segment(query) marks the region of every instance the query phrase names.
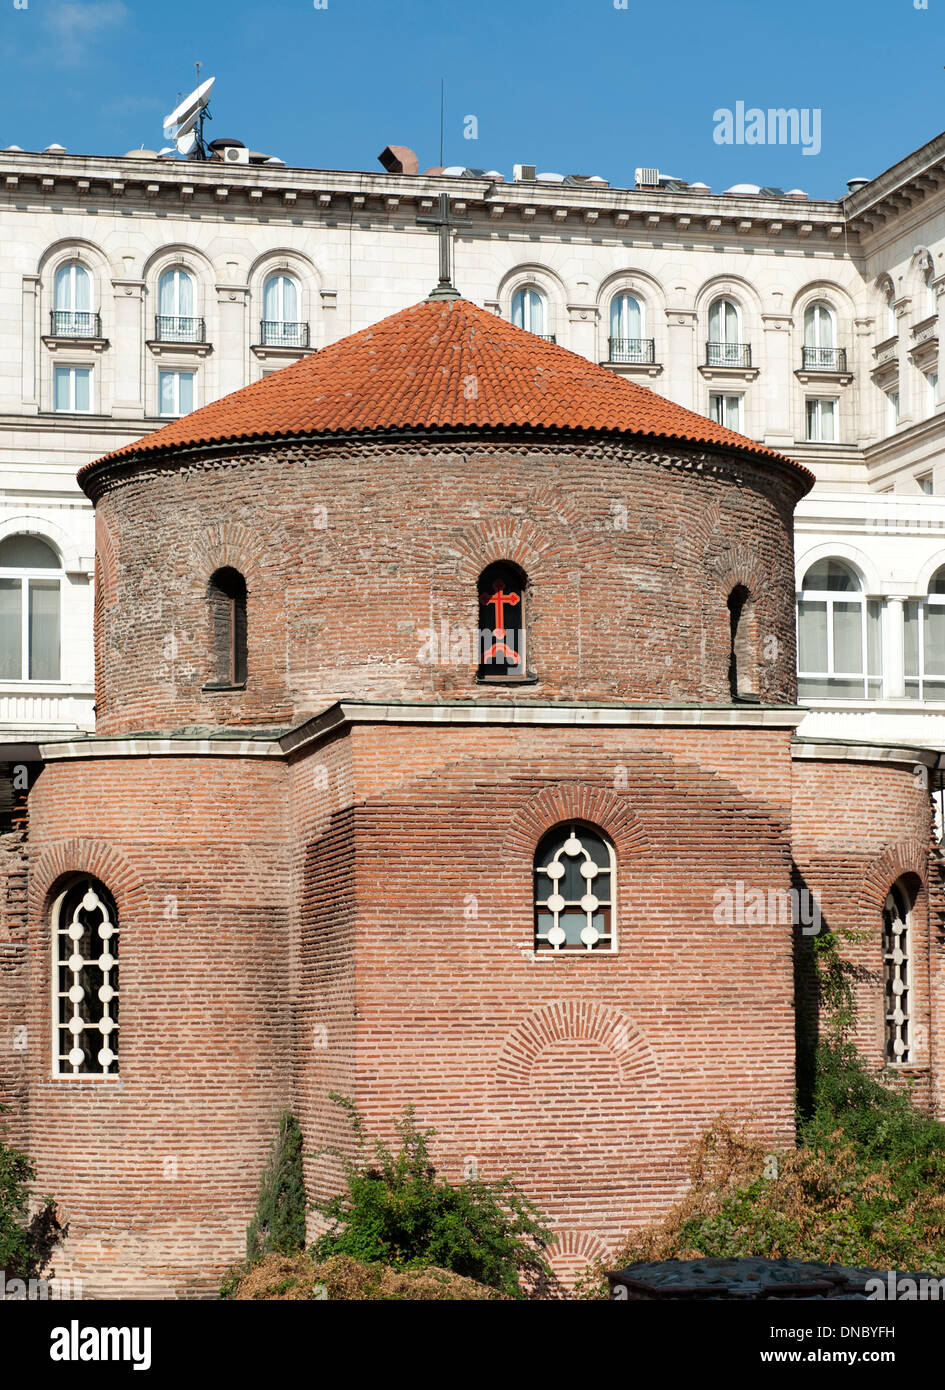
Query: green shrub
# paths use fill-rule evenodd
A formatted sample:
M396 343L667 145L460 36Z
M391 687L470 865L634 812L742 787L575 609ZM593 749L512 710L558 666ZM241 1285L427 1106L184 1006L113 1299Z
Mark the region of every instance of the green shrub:
M331 1098L349 1113L359 1154L353 1160L336 1150L328 1150L344 1168L346 1191L313 1207L332 1224L311 1248L316 1260L343 1253L363 1262L381 1262L399 1269L439 1266L515 1297L524 1297L527 1289L553 1277L542 1252L552 1236L537 1211L508 1175L489 1182L476 1178L454 1185L439 1177L430 1159L428 1142L436 1131L418 1129L410 1106L396 1125L400 1145L396 1154L378 1139L369 1139L353 1102L333 1094Z
M263 1175L255 1214L247 1229L247 1257L251 1262L269 1253L294 1254L304 1250L306 1199L304 1184L302 1156L303 1137L297 1121L290 1111L284 1111L280 1118L278 1135L274 1140L266 1170Z
M0 1134L0 1266L7 1278L29 1279L40 1275L61 1235L54 1211L55 1203L51 1197L43 1198L37 1210L30 1216L31 1184L35 1178L34 1165L26 1154L5 1142ZM8 1107L0 1106L0 1114Z
M823 1015L823 1035L812 1055L810 1088L798 1110L796 1148L773 1159L752 1136L720 1119L702 1135L691 1155L689 1191L661 1222L633 1232L608 1261L586 1271L580 1291L587 1297L605 1296L604 1271L639 1261L709 1257L735 1258L749 1256L834 1262L858 1267L945 1274L945 1125L915 1104L909 1092L869 1073L849 1036L855 1017L851 967L841 958L837 936L829 935L816 943L817 984Z

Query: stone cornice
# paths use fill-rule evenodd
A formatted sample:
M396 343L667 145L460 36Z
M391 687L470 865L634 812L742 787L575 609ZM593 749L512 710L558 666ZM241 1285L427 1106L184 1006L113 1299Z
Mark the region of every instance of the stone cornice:
M799 734L792 740L791 755L794 760L839 761L866 762L904 765L911 768L918 764L931 769L937 769L941 759L945 756L932 749L902 745L890 745L868 742L810 738Z
M498 219L525 227L547 221L549 234L565 224L588 234L651 232L662 227L677 236L682 228L688 236L753 238L765 244L771 236L795 235L809 243L812 236L828 245L839 240L844 225L840 202L799 198L626 189L536 182L497 182L489 179L310 169L260 165L236 166L215 162L0 151L0 192L18 200L73 197L77 200L135 203L152 211L157 204L189 210L196 206L237 208L251 216L264 206L270 218L281 207L287 215L319 214L401 221L412 227L416 207L429 208L446 188L468 214L479 214L483 232Z
M796 729L807 711L794 706L650 704L613 705L522 702L495 704L480 702L429 703L411 702L364 702L343 700L284 735L280 741L285 753L297 753L341 729L357 724L443 725L578 728L675 727Z

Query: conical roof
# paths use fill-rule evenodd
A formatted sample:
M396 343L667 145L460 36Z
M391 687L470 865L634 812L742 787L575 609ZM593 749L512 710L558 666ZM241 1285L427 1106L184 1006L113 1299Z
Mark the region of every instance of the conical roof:
M120 448L80 470L79 479L102 464L202 445L302 436L364 434L406 430L491 429L615 432L652 440L679 441L759 456L786 465L811 482L809 471L772 450L688 410L611 371L508 322L462 298L432 298L411 306Z

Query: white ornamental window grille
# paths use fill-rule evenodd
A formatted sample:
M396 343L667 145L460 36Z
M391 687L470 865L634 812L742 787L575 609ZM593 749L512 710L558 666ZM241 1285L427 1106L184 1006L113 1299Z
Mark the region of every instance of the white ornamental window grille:
M883 908L883 935L882 942L884 971L885 1056L888 1063L909 1063L912 1059L911 1018L911 915L907 898L901 884L894 884Z
M615 951L617 947L615 912L615 858L613 848L599 833L584 825L557 826L542 839L535 854L535 949L540 952L564 952Z
M118 1074L118 924L114 902L105 887L93 879L84 879L69 888L58 901L54 913L54 973L53 990L55 1053L54 1074L61 1076Z

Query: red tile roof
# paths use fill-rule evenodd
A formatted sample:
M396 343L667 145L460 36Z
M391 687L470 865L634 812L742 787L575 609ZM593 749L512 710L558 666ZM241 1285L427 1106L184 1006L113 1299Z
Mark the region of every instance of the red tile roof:
M424 300L106 455L100 464L189 446L291 436L466 427L499 427L616 432L647 438L720 446L790 465L812 482L812 475L774 451L675 404L639 384L517 327L462 298ZM97 464L80 469L80 478Z

